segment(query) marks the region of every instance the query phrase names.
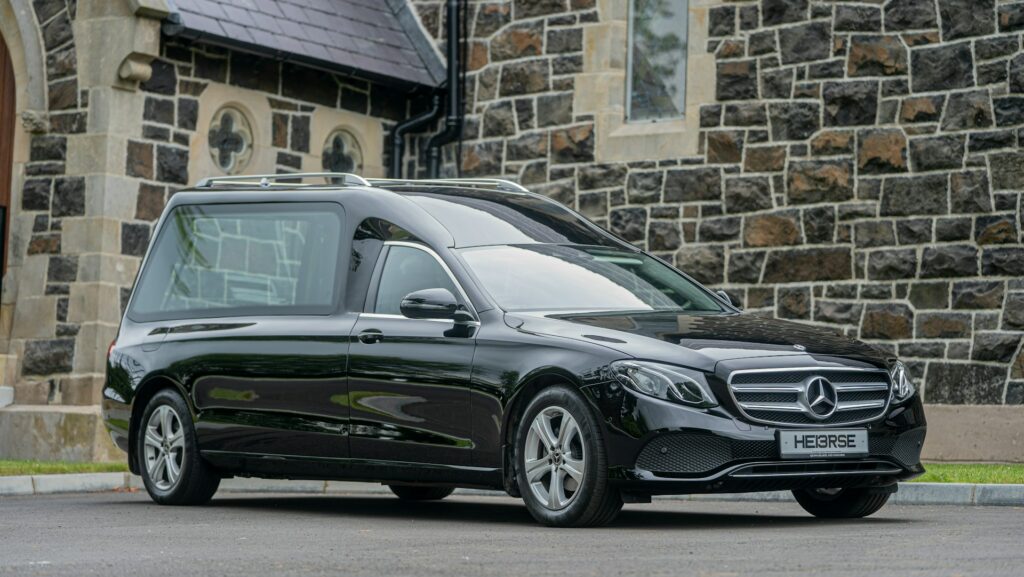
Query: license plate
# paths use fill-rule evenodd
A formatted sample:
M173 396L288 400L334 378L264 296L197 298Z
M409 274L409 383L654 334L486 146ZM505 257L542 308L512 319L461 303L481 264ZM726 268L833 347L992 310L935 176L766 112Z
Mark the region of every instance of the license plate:
M868 452L868 438L867 431L863 429L844 430L788 430L778 431L781 458L825 458L866 456Z

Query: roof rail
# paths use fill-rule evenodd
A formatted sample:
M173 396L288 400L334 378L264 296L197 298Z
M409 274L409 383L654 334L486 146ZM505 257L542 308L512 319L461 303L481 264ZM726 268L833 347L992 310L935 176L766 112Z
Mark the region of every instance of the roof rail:
M412 186L429 185L476 188L488 189L507 192L525 193L530 191L516 182L500 179L474 179L470 178L442 179L381 179L371 178L367 180L371 186Z
M500 179L426 179L422 180L410 179L393 179L373 178L367 179L352 173L317 172L313 173L290 173L259 175L243 175L207 178L200 180L195 188L213 188L219 185L239 185L257 186L261 188L270 188L274 186L313 186L313 183L294 183L295 180L314 178L323 178L326 185L379 187L398 186L421 186L426 185L477 188L516 193L526 193L530 190L512 181Z
M258 186L262 188L268 188L276 184L291 186L295 186L294 182L279 182L277 181L313 178L323 178L326 184L330 185L357 186L372 186L368 181L359 175L349 173L318 172L314 173L290 173L259 175L244 175L208 178L200 180L196 186L198 188L212 188L217 185L228 184Z

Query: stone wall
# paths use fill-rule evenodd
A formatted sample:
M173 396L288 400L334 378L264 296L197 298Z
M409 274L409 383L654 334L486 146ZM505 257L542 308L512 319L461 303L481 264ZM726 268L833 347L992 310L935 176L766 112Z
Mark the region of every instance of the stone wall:
M782 0L691 2L691 17L707 24L707 45L690 45L690 58L713 54L714 70L701 80L714 85L713 95L699 105L698 147L692 156L622 162L594 145L601 128L593 113L580 113L592 61L622 68L627 40L622 30L596 34L604 20L624 18L627 0L512 0L471 2L470 71L462 175L510 177L574 207L625 238L664 257L707 284L725 290L749 312L824 325L900 354L920 382L927 403L1024 405L1024 247L1021 234L1024 184L1024 1L992 0ZM440 39L443 1L415 0L426 27Z
M32 133L28 161L15 179L23 184L12 196L12 215L9 254L9 271L4 284L4 304L7 329L0 339L14 343L11 352L20 357L19 377L32 382L16 391L15 401L42 403L63 398L59 380L48 379L48 375L72 372L75 341L81 327L68 319L70 283L77 279L78 257L62 255L64 220L85 215L85 177L67 174L68 140L87 131L89 92L79 88L76 44L72 27L78 4L73 0L39 0L32 4L43 42L48 101L46 111L35 111L25 122L24 129ZM79 399L73 390L67 396L68 404L93 404L93 399ZM27 277L42 276L41 283L22 282Z
M363 165L352 168L371 176L382 176L388 148L384 139L395 123L420 110L424 102L411 103L409 88L394 88L213 46L160 36L160 18L138 8L161 3L109 0L13 0L33 11L45 52L44 70L28 70L48 79L48 111L35 111L24 126L32 134L26 162L15 177L9 268L4 284L0 353L4 353L5 386L14 385L14 407L38 407L31 419L47 412L75 412L69 407L90 407L92 418L98 416L107 347L114 335L155 222L170 195L202 178L225 174L212 167L209 138L211 116L224 105L237 106L250 116L254 152L243 174L324 170L323 156L333 130L344 129L361 139ZM71 451L86 460L103 454L90 439L103 426L94 419L88 444ZM0 442L0 457L12 450L9 443ZM53 445L76 443L76 439L60 437ZM45 457L26 450L22 457ZM13 413L0 419L18 419Z

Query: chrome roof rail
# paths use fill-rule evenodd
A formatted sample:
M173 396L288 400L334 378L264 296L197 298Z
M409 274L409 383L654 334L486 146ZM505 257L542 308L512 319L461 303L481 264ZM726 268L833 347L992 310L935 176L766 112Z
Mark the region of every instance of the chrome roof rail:
M530 191L517 183L508 180L498 179L475 179L471 178L441 179L383 179L369 178L368 181L371 186L417 186L428 185L475 188L488 189L507 192L526 193Z
M197 183L196 188L212 188L217 185L243 185L258 186L262 188L269 188L274 185L287 186L309 186L310 184L287 182L277 182L281 181L312 178L324 178L324 185L358 186L372 186L367 180L358 175L349 173L316 172L314 173L290 173L259 175L244 175L208 178L202 179Z

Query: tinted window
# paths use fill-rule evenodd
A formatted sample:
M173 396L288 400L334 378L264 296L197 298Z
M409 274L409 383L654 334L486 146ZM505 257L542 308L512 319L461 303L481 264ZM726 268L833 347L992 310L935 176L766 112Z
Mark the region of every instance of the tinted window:
M619 246L617 242L607 233L555 202L532 195L478 190L450 190L443 194L425 193L410 193L409 198L432 216L450 232L458 247L504 244L544 243Z
M596 247L578 247L559 245L524 245L485 247L462 250L462 256L478 279L506 311L648 311L652 310L717 312L724 310L716 299L674 269L653 258L641 253Z
M448 289L454 295L460 295L447 273L432 255L420 249L404 246L391 246L381 276L374 309L374 313L383 314L401 315L400 304L403 298L413 292L426 289L439 288Z
M336 307L341 221L340 206L328 203L274 203L254 205L181 206L173 211L163 225L138 283L129 316L137 321L261 314L328 314Z

